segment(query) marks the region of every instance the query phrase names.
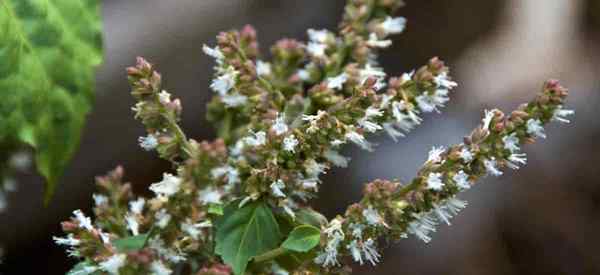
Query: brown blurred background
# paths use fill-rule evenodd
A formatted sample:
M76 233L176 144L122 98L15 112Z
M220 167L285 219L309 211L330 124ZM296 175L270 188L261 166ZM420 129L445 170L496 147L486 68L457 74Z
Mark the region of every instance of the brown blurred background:
M373 154L347 147L346 152L353 160L349 168L330 172L325 179L321 197L314 205L331 217L359 198L362 183L375 178L410 179L432 146L455 144L478 123L483 109L497 106L506 111L531 98L546 78L559 78L571 91L569 106L577 112L571 124L548 127L549 138L527 148L530 164L515 173L511 171L498 179L489 179L461 196L471 204L449 226L440 226L431 243L425 244L413 238L397 243L385 251L383 263L376 267L357 267L354 274L600 274L600 218L600 124L596 111L600 102L600 6L599 0L407 0L408 4L400 13L409 19L407 32L395 38L395 45L379 58L388 73L394 76L419 66L435 55L447 61L460 85L444 114L427 116L425 124L397 144L383 136L375 138L379 146ZM304 38L307 27L335 29L345 1L321 0L104 0L103 9L106 58L97 75L97 100L85 130L80 149L70 166L51 205L45 209L42 205L42 180L34 174L21 174L18 192L10 194L8 210L0 215L0 242L5 248L5 259L0 274L64 274L74 262L52 243L51 236L61 234L59 222L68 218L72 210L80 208L90 214L93 178L121 164L138 192L143 193L148 184L158 180L168 166L150 153L143 152L137 145L137 137L143 134L143 127L133 119L124 68L134 62L135 56L141 55L155 63L163 74L166 89L182 99L184 108L183 125L187 133L195 139L212 139L215 133L204 118L205 105L212 92L208 89L213 61L201 53L202 43L214 44L214 36L221 30L252 24L258 29L263 52L267 54L269 45L281 37Z

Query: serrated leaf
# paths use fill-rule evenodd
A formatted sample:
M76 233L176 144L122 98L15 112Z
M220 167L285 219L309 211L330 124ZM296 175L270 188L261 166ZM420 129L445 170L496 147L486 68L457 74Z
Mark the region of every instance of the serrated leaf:
M116 247L119 252L123 252L123 253L127 252L136 251L141 249L144 248L147 242L150 235L150 234L146 233L148 234L141 234L134 236L118 239L112 242L112 244Z
M2 96L0 103L0 144L14 144L11 148L2 152L9 155L20 147L27 145L34 148L37 167L39 171L46 179L47 183L45 199L49 200L66 166L78 147L80 134L86 115L92 107L95 70L102 60L101 25L98 0L75 1L69 0L0 0L0 70L0 92Z
M283 242L282 247L288 250L299 252L306 252L310 250L319 244L320 238L320 231L318 228L308 225L302 225L295 228L289 235L287 239Z
M235 274L239 275L244 274L250 259L277 247L281 239L281 235L279 227L271 210L264 202L255 202L248 204L241 208L238 208L238 202L234 201L225 208L224 215L216 222L216 245L215 252L222 257L224 263L228 264L233 270Z

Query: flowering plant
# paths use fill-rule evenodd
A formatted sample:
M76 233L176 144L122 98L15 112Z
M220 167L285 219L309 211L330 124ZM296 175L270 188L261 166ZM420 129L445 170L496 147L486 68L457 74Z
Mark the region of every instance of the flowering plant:
M136 118L146 126L147 134L139 139L141 147L172 163L174 170L149 187L155 196L147 198L133 196L129 183L123 183L123 168L118 169L96 180L101 192L94 195L96 222L77 210L71 220L61 223L67 237L55 237L56 243L67 246L70 255L82 259L70 274L110 273L116 274L348 274L350 262L375 264L381 261L380 246L413 235L428 243L439 222L450 224L450 219L468 204L456 195L472 186L485 175L501 176L505 167L516 169L527 162L520 146L546 137L543 126L553 120L565 122L572 112L561 107L568 91L555 81L547 81L537 96L508 115L499 110L486 111L482 123L459 144L448 148L434 147L415 178L405 185L397 181L376 180L365 185L363 199L347 208L346 214L328 220L308 205L319 192L319 176L333 166L345 167L349 160L338 152L348 142L370 151L374 148L366 136L384 131L396 141L422 122L421 114L439 111L448 102L450 91L458 85L450 79L448 68L436 57L418 70L388 79L376 60L378 50L391 46L388 36L404 31L406 19L391 15L404 4L398 0L349 0L338 33L322 30L308 30L308 44L285 38L271 47L272 61L260 60L255 30L248 25L241 30L219 33L216 47L203 46L204 52L216 60L215 77L210 87L216 93L209 105L208 118L217 126L219 138L213 141L198 142L187 137L178 125L182 108L181 102L161 87L161 77L153 65L141 58L127 72L137 103L133 109Z

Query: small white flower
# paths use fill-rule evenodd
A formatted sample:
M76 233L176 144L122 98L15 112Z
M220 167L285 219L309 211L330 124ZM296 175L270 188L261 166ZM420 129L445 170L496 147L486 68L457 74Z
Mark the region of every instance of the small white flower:
M343 88L343 84L347 81L348 77L349 76L345 73L342 73L337 76L327 78L327 87L330 89L336 89L340 90Z
M124 254L115 254L106 260L100 263L99 265L102 270L107 272L110 274L119 274L119 269L125 265L125 263L127 256Z
M510 135L506 136L503 137L502 140L504 144L504 149L508 150L512 153L518 152L520 150L519 143L519 139L516 135L516 132L515 132Z
M77 246L81 243L79 239L75 239L73 234L69 234L68 233L67 238L55 237L54 235L53 238L54 241L57 245L72 246L70 247Z
M365 229L365 225L361 224L353 223L352 222L349 226L352 236L357 239L362 239L363 230Z
M362 83L363 85L367 78L373 77L378 79L387 77L385 72L384 72L382 68L377 67L373 67L371 64L367 63L364 68L359 71L361 85Z
M409 81L411 81L415 73L414 69L413 71L409 72L411 73L406 73L402 74L401 79L401 84L403 84Z
M227 165L219 167L217 167L212 169L211 172L211 176L213 179L217 179L223 176L227 176L227 181L229 185L233 185L240 182L239 175L239 173L237 169L231 166Z
M325 55L325 51L327 47L327 45L326 44L311 42L309 42L306 48L309 53L313 56L316 57L324 57Z
M127 228L131 231L134 236L138 235L139 233L139 224L135 216L129 214L125 216L125 220L127 224Z
M347 244L347 248L350 252L355 262L359 262L361 266L363 263L363 261L361 252L359 248L359 245L357 240L352 240L348 246Z
M469 175L467 174L462 170L461 170L456 174L454 175L452 179L461 190L465 190L470 188L471 186L471 184L469 180Z
M435 232L436 230L435 226L437 225L436 221L426 213L417 214L413 213L414 220L409 223L407 232L413 234L426 243L428 243L431 241L431 237L428 235L432 232Z
M294 137L296 136L292 134L284 138L283 143L283 150L294 153L295 152L295 148L299 143L299 141Z
M158 94L159 100L159 102L164 105L166 105L170 103L171 101L171 94L166 91L167 90L163 90Z
M93 274L97 272L99 268L95 266L93 266L85 262L83 262L83 264L80 269L72 271L69 271L68 275L88 275Z
M289 130L289 128L285 122L285 118L284 115L279 115L276 119L271 128L272 131L275 132L276 135L281 135L285 133Z
M285 198L286 196L286 194L281 190L285 189L285 184L281 179L277 179L279 180L273 182L270 186L272 195L279 198Z
M271 66L268 62L264 62L260 60L259 59L256 63L256 72L258 76L262 76L269 75L272 73Z
M326 43L329 36L329 31L325 29L319 30L312 29L308 29L307 32L310 40L314 42L321 43Z
M380 40L375 33L371 33L369 36L369 41L368 39L367 44L369 47L378 48L386 48L392 45L392 41L390 40Z
M172 274L172 270L170 269L159 260L156 260L152 262L151 267L152 275L168 275Z
M362 213L363 216L369 225L375 226L384 224L383 219L376 209L375 209L371 206L367 207L369 208L363 210Z
M323 231L325 233L326 233L329 238L332 238L337 234L341 235L342 239L345 237L344 233L342 230L342 223L338 218L331 220L328 225Z
M393 123L383 123L382 126L384 130L394 141L395 142L397 142L399 138L405 137L405 135L400 131L395 128L395 124Z
M338 167L346 168L348 166L349 158L342 155L338 152L333 150L328 150L324 152L323 157L333 164L334 165Z
M539 119L529 119L527 122L527 133L537 138L546 138L546 135L543 128L542 123Z
M378 108L373 106L369 106L365 111L365 116L366 118L379 117L383 116L383 111L382 111Z
M341 145L346 143L346 141L338 139L333 139L335 140L332 140L330 144L331 144L332 147L337 147Z
M492 120L495 116L495 110L490 110L492 111L485 110L485 115L482 121L483 125L482 126L484 130L489 130L489 127Z
M152 191L159 197L169 197L180 191L181 179L169 173L163 173L163 177L162 181L153 184L148 188Z
M444 184L442 180L442 173L435 173L435 172L429 174L426 181L427 185L427 189L432 190L441 191L443 188Z
M380 25L381 28L386 35L393 34L397 34L403 32L406 26L406 24L407 20L403 17L397 17L393 18L388 16Z
M378 131L383 129L383 127L375 122L374 122L368 119L370 118L365 117L358 120L357 123L360 127L362 129L370 133L374 133Z
M139 137L138 140L140 147L147 151L151 151L155 149L158 145L158 140L155 134L149 134L145 137Z
M564 106L560 105L554 110L552 120L557 121L564 123L570 123L570 119L569 121L566 117L576 114L574 110L563 109L563 107Z
M445 103L449 101L448 94L448 90L442 89L438 89L431 95L427 92L422 94L415 98L420 109L424 112L431 112L435 111L439 113L438 107L444 107Z
M312 190L317 191L318 187L319 180L314 178L309 178L307 179L303 179L301 182L303 190L304 189L308 190Z
M452 89L458 86L459 85L455 82L450 80L447 74L447 72L443 72L434 78L434 81L438 87L439 88L448 89Z
M156 220L155 223L161 229L166 227L169 223L171 219L171 216L168 212L167 214L167 210L163 208L156 212L155 217Z
M165 245L164 241L158 237L154 238L149 241L149 247L156 251L159 256L165 258L172 263L176 264L180 262L182 262L186 260L185 254L182 252L178 250L178 251L171 249L166 248Z
M363 149L369 151L373 151L372 144L367 141L366 140L364 136L356 132L357 131L350 130L345 134L345 138L346 138L357 145Z
M266 134L264 131L260 131L255 133L251 132L249 136L243 138L244 143L249 146L254 147L263 146L266 142Z
M314 159L309 159L304 162L304 164L305 172L309 178L318 178L320 174L325 173L325 171L328 167L324 164L316 162Z
M221 99L226 106L230 108L233 108L244 105L247 103L247 97L236 92L231 94L223 95Z
M446 150L446 148L442 146L439 147L435 147L435 146L429 151L427 163L428 162L430 162L437 163L442 161L442 157L441 156Z
M94 194L92 195L93 197L95 206L98 207L102 206L108 203L108 198L104 195L98 194Z
M16 170L20 171L24 171L28 170L31 165L32 160L31 153L30 153L26 151L19 151L11 156L9 162L10 167L11 167Z
M78 210L73 211L73 213L77 222L78 222L80 228L83 228L89 231L91 231L93 228L92 223L90 218L85 216L82 211L78 209Z
M310 125L310 126L307 130L308 133L313 133L317 131L319 127L318 126L318 121L322 119L327 113L327 112L320 110L319 110L316 115L302 115L302 119L303 121L307 121Z
M300 79L304 81L306 81L310 80L310 73L305 69L301 69L297 71L297 74Z
M222 193L217 189L211 186L207 186L207 187L203 189L198 192L198 201L203 204L219 204L221 203Z
M468 163L472 161L474 157L472 152L465 146L464 145L459 153L459 157L466 163Z
M377 252L377 249L375 245L375 241L373 239L369 238L364 242L362 244L362 252L366 260L371 263L371 265L375 266L380 260L381 255Z
M315 263L320 264L325 267L332 266L338 266L339 262L337 258L338 254L338 248L344 238L343 234L339 232L334 232L330 237L328 241L324 251L315 258Z
M143 208L144 210L145 202L146 202L144 198L141 197L137 199L137 200L129 202L130 211L135 214L142 214Z
M512 169L519 169L519 165L525 165L527 162L526 154L524 153L514 153L510 155L507 162L506 161L507 166L511 168Z
M495 158L493 156L492 158L488 160L484 160L484 165L488 174L495 176L500 176L504 173L497 168L497 162Z
M194 224L193 224L189 219L182 223L181 222L181 227L180 225L181 230L191 237L192 239L197 240L201 233L202 233L196 225Z
M237 76L239 73L234 68L230 66L225 70L223 74L213 80L210 86L211 89L219 94L219 95L224 96L235 86Z
M221 64L222 63L224 58L225 58L223 54L218 47L212 48L208 47L207 45L203 45L203 52L209 56L214 58L218 64Z

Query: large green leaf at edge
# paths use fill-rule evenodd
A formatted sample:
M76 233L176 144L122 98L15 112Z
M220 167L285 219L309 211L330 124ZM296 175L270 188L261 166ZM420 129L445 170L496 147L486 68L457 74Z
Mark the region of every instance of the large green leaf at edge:
M50 199L65 167L79 145L80 134L87 114L92 107L95 73L95 68L101 63L102 57L101 25L98 0L0 0L0 99L0 143L29 145L34 148L37 169L47 180L45 201Z
M238 208L237 201L227 206L221 219L217 220L216 245L215 252L222 257L223 261L233 268L235 274L239 275L244 274L249 260L256 256L264 253L277 247L282 238L277 222L270 208L263 202L256 202L248 204L242 208Z

